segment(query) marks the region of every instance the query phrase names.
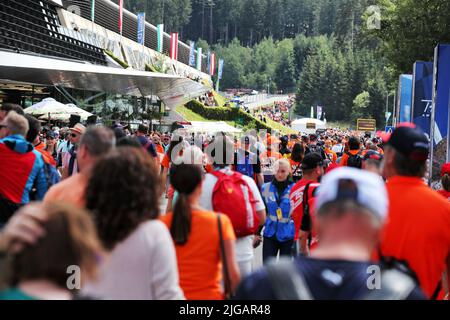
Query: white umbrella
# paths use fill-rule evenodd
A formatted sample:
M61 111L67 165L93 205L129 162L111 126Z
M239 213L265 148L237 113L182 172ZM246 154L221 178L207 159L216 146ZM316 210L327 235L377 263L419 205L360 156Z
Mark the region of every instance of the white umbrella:
M27 108L23 110L27 114L35 115L52 114L56 114L67 113L68 107L52 98L47 98L42 100L42 101Z
M80 108L73 104L68 104L66 105L70 108L69 113L71 114L75 114L81 116L82 119L86 118L93 115L92 113L87 112L87 111Z
M55 113L45 114L39 117L39 119L49 119L54 120L67 121L69 120L71 115L76 115L80 116L83 121L87 120L88 117L94 115L72 104L70 104L65 106L67 108L65 113Z

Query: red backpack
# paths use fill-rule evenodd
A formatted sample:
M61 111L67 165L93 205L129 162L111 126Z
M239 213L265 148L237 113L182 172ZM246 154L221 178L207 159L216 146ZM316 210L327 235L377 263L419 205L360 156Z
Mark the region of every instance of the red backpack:
M259 218L256 212L255 200L252 192L246 181L243 179L243 175L237 172L233 172L232 174L228 174L218 171L210 173L218 179L213 190L212 202L214 211L226 214L231 220L237 238L255 234L259 226Z

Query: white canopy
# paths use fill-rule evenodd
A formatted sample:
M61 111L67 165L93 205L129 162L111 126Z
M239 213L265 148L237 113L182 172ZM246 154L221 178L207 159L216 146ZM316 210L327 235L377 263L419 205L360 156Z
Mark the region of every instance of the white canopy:
M239 133L243 131L241 130L236 128L222 121L212 122L191 121L189 125L183 125L184 129L188 132L203 133L216 133L220 132L231 133Z
M24 110L25 113L37 116L40 116L39 119L65 120L69 120L72 114L81 116L81 120L87 120L88 117L94 115L78 107L73 104L68 104L66 105L59 102L52 98L46 98L40 102L25 109Z
M62 114L67 113L68 109L68 106L64 104L59 102L52 98L46 98L41 101L23 110L26 114L35 115L41 115L50 113L51 114Z
M327 128L325 122L317 119L311 118L301 118L303 119L298 119L292 122L291 124L291 128L296 131L308 134L311 133L315 133L317 129L318 130Z

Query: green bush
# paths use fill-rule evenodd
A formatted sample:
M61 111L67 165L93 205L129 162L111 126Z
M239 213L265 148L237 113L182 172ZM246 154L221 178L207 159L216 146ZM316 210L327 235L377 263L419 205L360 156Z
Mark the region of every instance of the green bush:
M192 100L186 104L187 108L209 120L228 121L234 121L240 123L245 127L251 127L259 130L262 129L266 129L270 131L272 128L266 124L255 118L249 114L237 108L219 107L205 107L203 104L196 100Z

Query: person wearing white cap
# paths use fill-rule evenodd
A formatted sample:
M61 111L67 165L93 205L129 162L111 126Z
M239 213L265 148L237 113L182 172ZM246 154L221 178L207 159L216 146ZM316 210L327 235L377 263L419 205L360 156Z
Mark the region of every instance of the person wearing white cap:
M316 299L320 300L339 299L351 300L360 299L423 299L424 296L414 279L395 265L391 267L374 264L371 260L372 253L377 247L388 209L387 192L382 178L376 174L352 168L344 167L332 171L324 177L318 191L315 218L312 219L316 226L320 240L317 248L312 252L311 257L300 257L293 261L281 259L278 263L274 262L244 280L237 291L236 298L241 299L271 300L275 299L298 300L307 300Z

